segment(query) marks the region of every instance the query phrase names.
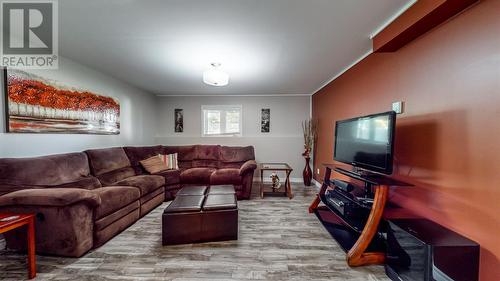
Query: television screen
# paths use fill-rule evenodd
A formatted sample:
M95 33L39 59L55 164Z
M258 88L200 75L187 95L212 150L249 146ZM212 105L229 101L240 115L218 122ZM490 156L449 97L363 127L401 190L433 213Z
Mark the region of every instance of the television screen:
M334 160L372 171L387 174L392 174L392 165L394 134L396 115L394 111L376 114L339 121L336 121L334 155Z

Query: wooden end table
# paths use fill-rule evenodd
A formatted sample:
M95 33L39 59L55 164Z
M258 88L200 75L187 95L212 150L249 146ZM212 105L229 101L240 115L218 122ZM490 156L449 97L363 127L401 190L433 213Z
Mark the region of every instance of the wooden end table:
M272 192L265 192L266 185L263 178L264 171L280 172L284 172L286 176L284 187L285 191L282 194L290 199L292 199L293 196L290 181L290 175L293 170L287 163L259 163L260 175L260 195L263 199L265 194L271 195L280 194L273 189ZM268 183L267 186L271 186Z
M18 214L4 213L0 213L0 234L25 226L27 226L27 245L28 255L27 259L28 267L28 275L29 279L35 278L36 274L36 269L35 246L35 214ZM12 219L6 219L12 216Z

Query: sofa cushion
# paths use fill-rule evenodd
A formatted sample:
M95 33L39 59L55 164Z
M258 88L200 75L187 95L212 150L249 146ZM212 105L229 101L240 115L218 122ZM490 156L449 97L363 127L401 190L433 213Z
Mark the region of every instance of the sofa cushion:
M168 170L169 167L165 164L159 156L153 156L151 157L140 161L140 162L142 166L149 174L153 174Z
M178 165L180 169L187 169L192 167L192 160L194 159L195 155L195 147L194 145L190 145L188 146L163 146L163 150L162 154L166 155L169 154L177 153L178 155L177 159L178 161Z
M63 184L59 185L51 186L49 187L56 188L78 188L90 190L102 187L100 181L96 178L92 176L88 176L80 179L76 181Z
M254 160L255 158L254 150L253 146L241 147L240 147L221 146L220 151L220 160L221 162L230 163L241 162L245 162L249 160Z
M95 195L92 191L76 188L66 188L62 189L56 188L45 188L43 189L27 189L9 193L0 197L0 206L48 206L52 207L57 206L67 206L81 202L85 203L92 207L97 206L102 203L99 197Z
M131 167L130 162L123 148L119 147L113 148L97 149L89 150L85 151L89 158L90 167L93 175L99 176L112 171L118 170L122 168Z
M111 224L119 220L135 210L140 209L140 202L137 200L117 210L114 212L101 218L94 221L94 229L98 231L103 229L110 225Z
M160 145L156 146L130 147L125 147L123 148L126 154L129 159L131 166L134 170L136 174L142 174L146 172L141 165L140 161L162 153L164 148Z
M103 186L108 186L116 182L129 177L135 176L135 172L131 166L130 162L123 148L119 147L111 148L89 150L85 151L87 154L89 159L90 167L92 174L97 177Z
M140 198L140 192L138 188L130 186L111 186L107 187L103 187L90 191L95 193L99 196L101 200L101 204L95 209L95 218L99 219L116 211L132 203Z
M254 149L253 146L239 147L221 146L220 153L220 168L238 168L242 166L246 161L255 159Z
M239 169L239 173L242 177L243 176L249 173L252 173L252 177L253 177L253 173L257 167L257 164L255 160L247 160Z
M178 157L178 153L174 153L170 154L165 154L167 155L162 154L158 155L162 162L166 165L168 169L179 169L177 157Z
M100 182L96 177L88 176L74 182L70 182L58 185L39 185L17 184L4 184L0 183L0 196L1 196L10 192L13 192L21 190L29 189L52 188L75 188L91 190L96 188L100 188L102 186Z
M197 168L209 167L212 168L219 168L219 161L217 160L203 160L197 159L199 160L193 160L192 163L192 167Z
M229 184L241 184L241 177L239 173L239 169L233 168L222 168L224 169L219 169L217 170L213 173L212 174L210 178L210 184L212 185Z
M0 195L17 190L33 188L44 188L67 187L90 189L99 188L100 184L94 177L90 176L90 171L86 153L68 153L62 154L39 157L23 158L4 158L0 159Z
M191 168L186 170L182 171L180 175L181 183L186 184L209 184L211 175L215 170L214 168Z
M191 165L194 167L208 167L217 168L219 167L220 145L195 145L195 155Z
M165 183L168 187L168 185L172 185L180 183L180 175L181 171L179 170L167 170L155 174L155 175L159 175L164 177L165 179Z
M140 189L141 196L145 195L155 190L164 186L165 184L165 178L161 176L155 175L141 175L137 176L133 176L114 183L111 185L116 186L131 186L136 187Z
M183 161L191 161L196 158L195 157L195 150L196 146L192 145L188 145L190 146L183 146L165 147L164 149L164 153L162 154L167 154L178 153L178 160Z
M195 155L194 159L207 160L219 160L220 149L221 145L196 145L195 148Z
M97 177L103 186L107 186L114 185L114 183L127 178L132 177L136 175L134 171L131 167L125 167L97 176Z

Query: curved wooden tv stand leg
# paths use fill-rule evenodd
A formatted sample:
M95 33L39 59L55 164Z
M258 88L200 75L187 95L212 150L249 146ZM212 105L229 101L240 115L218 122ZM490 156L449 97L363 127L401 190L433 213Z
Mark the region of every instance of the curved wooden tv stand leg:
M378 227L384 210L388 195L388 186L384 185L375 186L375 193L373 205L366 224L360 236L354 246L349 251L347 255L347 262L349 266L357 266L377 264L381 264L385 262L385 254L381 252L365 252L368 246L377 232Z
M328 186L327 182L328 183L329 182L331 174L331 167L326 167L323 183L319 192L316 196L311 204L308 209L309 213L313 213L315 209L317 209L319 204L321 201L320 196L324 195Z

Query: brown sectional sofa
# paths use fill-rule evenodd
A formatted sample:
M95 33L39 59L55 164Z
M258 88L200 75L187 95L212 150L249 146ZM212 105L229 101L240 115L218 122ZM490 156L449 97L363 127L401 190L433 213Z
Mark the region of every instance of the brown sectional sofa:
M170 170L157 174L165 177L165 196L166 200L170 200L174 198L176 193L182 186L191 185L206 185L233 184L235 188L238 199L249 199L251 191L253 177L256 166L253 146L241 147L234 147L214 145L192 145L188 146L163 146L141 147L123 147L130 161L131 165L137 175L147 174L140 164L139 161L158 154L165 154L178 153L179 170Z
M184 185L233 184L239 199L249 199L254 171L256 167L253 147L228 147L213 145L173 146L157 146L145 147L120 147L88 150L84 152L29 158L8 158L0 159L0 212L36 213L36 253L66 256L79 257L91 249L100 246L163 202L174 198L177 192ZM139 161L160 154L178 153L179 169L166 171L152 176L144 171ZM7 244L9 248L23 249L25 242L25 234L23 230L6 232Z

